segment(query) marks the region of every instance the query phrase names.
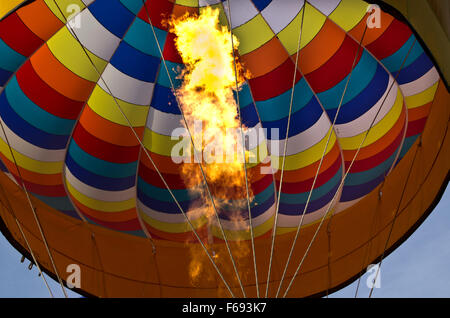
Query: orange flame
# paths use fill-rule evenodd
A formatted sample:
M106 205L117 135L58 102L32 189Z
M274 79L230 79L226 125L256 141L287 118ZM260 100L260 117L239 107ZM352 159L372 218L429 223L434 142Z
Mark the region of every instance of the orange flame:
M238 115L238 108L234 96L236 85L240 88L245 81L245 71L238 59L234 57L233 50L237 50L239 42L225 26L219 26L219 11L208 7L198 16L188 15L169 21L170 31L176 35L175 44L186 67L181 74L182 84L176 93L197 150L202 154L202 165L210 191L214 198L217 210L225 205L232 215L228 230L235 228L246 228L246 220L238 213L233 213L246 207L246 193L243 159L247 160L249 155L248 150L243 153L241 135L230 131L239 131L241 125ZM215 212L204 185L204 179L197 163L183 163L180 173L189 190L202 198L205 203L199 208L191 208L188 214L191 218L204 218L203 224L208 227L208 244L213 243L212 232L216 226L214 234L220 237ZM200 276L205 258L199 255L193 255L190 272L193 283ZM248 255L248 248L239 248L233 256L238 257ZM222 256L217 253L213 257L219 262L219 258L227 259L228 254ZM202 128L198 132L194 126L200 121ZM249 188L250 201L254 195Z

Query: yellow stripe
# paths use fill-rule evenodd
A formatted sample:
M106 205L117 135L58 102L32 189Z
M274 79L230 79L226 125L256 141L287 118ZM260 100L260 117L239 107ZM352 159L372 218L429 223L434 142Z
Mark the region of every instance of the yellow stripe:
M199 0L176 0L176 4L190 7L194 7L198 8L199 4Z
M182 139L178 140L172 140L170 136L162 135L155 132L151 130L146 127L144 134L143 143L146 148L152 152L162 156L171 157L173 147L179 143L183 142ZM257 165L266 158L268 154L266 141L265 140L256 147L250 151L250 155L253 159L247 164L247 168L251 168ZM188 145L191 146L190 138L188 140ZM181 154L176 153L177 157ZM196 143L197 149L199 147ZM224 155L224 161L225 159L225 153Z
M252 236L250 230L229 230L224 228L224 232L227 239L228 240L232 241L251 240ZM253 228L253 236L258 237L263 235L273 229L274 221L274 216L271 216L268 220L261 224ZM221 232L219 227L213 227L212 230L213 235L216 237L225 240Z
M183 223L168 223L157 220L150 217L146 214L140 210L140 214L143 220L152 227L161 231L168 233L181 233L190 232L191 228L187 222ZM207 223L207 218L203 216L191 221L192 225L196 229L202 226Z
M291 55L297 52L299 34L301 29L302 31L300 49L304 48L319 32L326 20L326 17L311 5L307 4L305 15L305 20L303 24L303 29L301 27L301 20L303 13L302 13L304 9L302 9L289 25L280 32L279 31L278 37L283 45L287 50L290 56Z
M63 162L47 162L35 160L28 157L20 153L13 149L12 149L14 157L19 167L22 167L30 171L42 174L57 174L62 172ZM14 162L11 152L7 144L0 137L0 151L12 162Z
M81 203L86 206L92 209L104 212L120 212L128 210L133 208L136 206L136 202L135 197L125 201L116 202L102 201L91 198L85 195L78 191L66 180L66 184L70 194L74 197Z
M96 70L84 52L80 44L65 26L53 36L47 43L51 51L58 60L67 68L82 78L92 82L98 82L99 76ZM90 50L85 49L87 53L90 57L98 71L102 73L107 64L107 62L88 51Z
M362 147L365 147L373 143L379 139L387 133L394 125L397 121L403 109L403 96L399 89L397 93L397 97L395 103L390 111L382 120L372 127ZM344 138L340 138L340 144L343 150L354 150L358 148L363 140L366 132L360 134L352 137Z
M233 30L233 34L239 39L239 52L242 56L260 47L274 37L274 34L260 13L253 18L249 21Z
M329 130L325 137L318 143L302 152L290 156L286 156L286 158L284 170L296 170L308 166L312 164L320 159L322 155L330 133L332 134L329 141L327 149L325 155L329 153L332 148L333 148L336 141L336 136L333 130ZM283 158L272 155L272 165L274 162L274 160L278 160L278 169L282 169Z
M367 11L369 4L363 1L359 0L342 0L336 9L330 14L329 18L337 24L347 32L354 28L362 19L365 15Z
M100 116L114 123L128 127L129 125L117 105L113 97L106 92L97 84L88 102L88 104L92 110ZM149 108L148 106L135 105L116 98L118 104L130 121L133 127L141 127L145 126Z
M150 217L146 214L140 210L140 214L143 220L152 227L163 232L176 234L181 233L191 232L192 230L187 222L179 223L172 223L164 222L154 219ZM247 240L251 239L250 232L246 230L235 231L224 229L225 234L228 240ZM272 216L266 221L253 229L255 237L261 236L269 231L273 228L274 216ZM194 220L190 220L195 230L206 224L208 220L204 215ZM219 226L212 226L211 229L214 236L223 239Z
M56 17L61 20L64 24L67 22L67 18L71 17L75 13L72 9L76 7L69 7L72 5L76 5L79 7L80 13L85 7L84 3L80 0L58 0L56 1L58 6L55 5L55 1L53 0L45 0L46 5L47 5ZM61 11L63 12L64 16L61 15Z
M1 18L12 10L17 6L25 1L26 0L0 0L0 18Z
M429 103L433 101L436 92L439 84L438 80L434 85L422 92L418 94L406 97L405 98L405 102L409 110L410 109L411 109L419 107Z

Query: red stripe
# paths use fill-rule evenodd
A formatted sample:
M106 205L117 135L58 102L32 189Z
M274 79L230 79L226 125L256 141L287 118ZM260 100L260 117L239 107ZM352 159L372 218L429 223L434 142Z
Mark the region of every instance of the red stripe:
M150 17L152 25L160 29L167 30L167 25L163 21L168 19L172 13L174 4L170 1L166 0L149 0L145 2L145 7L142 8L138 15L139 18L148 23Z
M17 80L22 90L27 96L32 101L41 108L54 115L59 117L73 120L78 118L84 104L84 102L76 101L68 98L56 91L43 81L35 71L29 59L19 70L17 73Z
M175 45L175 41L176 37L174 33L167 33L165 44L163 50L163 55L165 59L166 60L177 63L182 64L183 62L181 57Z
M309 192L314 181L314 177L297 183L291 183L283 182L282 188L282 192L285 193L293 194ZM323 185L331 179L338 171L342 164L341 156L338 156L335 162L326 170L318 175L315 186L317 188ZM279 188L279 180L276 181L277 192Z
M161 177L159 176L157 172L149 168L141 162L139 164L139 176L148 183L154 186L159 188L166 189L166 187L162 181ZM181 177L178 173L175 174L161 173L168 185L170 189L186 189L186 185Z
M400 145L402 141L404 132L404 127L394 141L388 146L380 152L373 156L365 159L355 161L351 169L350 173L355 173L369 170L383 163L397 150ZM345 164L347 170L350 165L351 161L346 161Z
M347 35L338 51L323 65L318 69L306 75L306 77L314 91L317 93L323 92L333 87L343 80L351 71L359 46L354 40ZM355 64L356 65L359 61L364 50L360 49L358 59Z
M13 13L2 21L0 23L0 36L7 45L15 51L26 57L28 57L38 49L44 42L37 36L25 25L17 14L18 13Z
M116 163L129 163L137 161L139 157L140 146L127 147L115 145L112 144L99 139L93 136L88 132L84 128L81 123L78 123L74 131L73 136L73 140L87 153L100 159L111 162Z
M410 122L408 123L408 127L406 135L406 137L414 136L422 133L425 127L428 117L425 117L412 122Z
M380 37L365 48L369 51L379 60L383 59L390 56L399 50L408 40L411 36L412 32L407 25L401 22L396 19L394 19L390 25Z
M292 86L292 82L294 75L295 65L289 57L285 62L278 67L272 71L262 76L255 78L249 80L249 84L251 88L253 95L255 101L261 101L269 99L279 95L289 90ZM296 71L296 84L302 77L298 71Z

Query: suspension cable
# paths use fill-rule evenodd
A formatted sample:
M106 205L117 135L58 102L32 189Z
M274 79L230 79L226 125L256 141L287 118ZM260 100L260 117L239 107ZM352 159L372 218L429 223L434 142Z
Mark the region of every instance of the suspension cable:
M255 283L257 298L260 298L258 275L256 261L256 257L254 239L254 233L252 221L251 208L250 200L248 179L245 146L245 139L243 131L243 126L241 114L238 81L236 59L234 48L234 41L232 25L231 6L230 2L231 1L227 0L229 21L232 48L234 69L235 77L235 86L237 103L238 115L240 123L240 129L242 142L243 160L244 161L243 166L244 167L246 192L248 212L249 226L251 238L251 244L255 277Z
M164 67L167 73L168 77L171 87L172 92L176 100L184 123L186 127L188 133L190 137L190 141L193 148L193 152L195 160L198 164L204 181L206 191L211 202L218 225L222 235L229 255L232 263L232 265L242 293L245 298L246 294L239 274L236 265L235 261L230 248L228 240L220 220L219 214L218 212L211 192L207 180L202 164L202 162L198 157L198 151L195 145L193 137L183 110L177 93L173 82L167 65L157 36L153 25L151 21L150 15L146 6L144 0L142 0L145 9L149 24L152 30L159 52L161 56Z
M365 134L363 139L359 145L355 154L348 168L339 185L338 189L334 195L328 206L328 207L321 220L318 227L315 232L308 246L306 251L299 264L283 296L284 299L292 286L293 282L298 274L301 267L305 259L309 252L311 247L314 242L321 227L324 221L332 207L335 200L342 189L346 178L350 171L359 153L379 114L390 92L395 84L398 77L408 57L411 52L413 47L417 40L415 39L413 44L407 54L401 66L388 90L388 91L372 121L371 124Z
M327 135L327 140L317 169L313 181L312 185L308 194L307 200L305 206L303 210L299 224L297 227L296 233L293 241L291 247L289 254L278 288L277 292L275 297L278 297L279 293L293 254L300 232L304 219L307 210L318 178L319 173L323 163L326 152L328 148L335 125L349 84L352 74L361 51L362 45L367 29L367 25L366 25L357 51L348 77L342 94L341 95L340 101L335 115L331 126Z
M295 87L297 71L298 71L298 62L300 53L301 37L302 36L304 19L306 8L307 1L304 1L304 5L302 13L302 20L300 26L297 48L297 51L292 85L289 109L288 119L284 144L284 150L282 163L282 167L280 176L280 180L277 198L277 202L276 207L274 224L272 232L272 237L270 257L267 279L265 297L268 298L268 292L269 288L272 265L276 232L278 220L279 209L283 180L288 141L291 119L293 103Z
M126 121L133 134L139 143L141 148L149 159L155 170L163 182L180 211L186 219L188 224L207 255L210 261L225 285L229 292L232 297L235 297L233 292L215 263L209 253L206 247L199 236L190 220L174 195L172 191L158 168L140 139L131 122L122 109L114 95L104 79L101 73L98 69L95 64L92 60L76 34L72 28L69 24L67 24L75 38L80 45L83 51L89 60L100 79L104 84L109 93L113 98L114 101L120 112ZM56 0L53 0L58 9L62 15L62 10L56 2Z

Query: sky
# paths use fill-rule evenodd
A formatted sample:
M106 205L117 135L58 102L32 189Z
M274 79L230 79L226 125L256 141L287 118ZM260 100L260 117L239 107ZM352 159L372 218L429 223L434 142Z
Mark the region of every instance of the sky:
M419 297L423 298L434 297L450 297L450 274L449 269L450 257L450 189L449 186L436 208L420 227L414 232L410 238L391 254L384 259L380 271L380 288L375 288L371 297L395 298L400 297ZM34 266L32 270L28 269L29 262L20 263L21 255L8 242L1 234L0 236L0 297L30 297L49 298L50 294L41 277L38 277L38 270ZM355 298L357 281L329 296L330 298L344 297ZM357 297L367 298L370 290L365 283L370 274L366 273L362 278ZM47 277L51 289L55 297L63 297L63 293L59 284ZM67 289L68 297L79 297L81 296Z

